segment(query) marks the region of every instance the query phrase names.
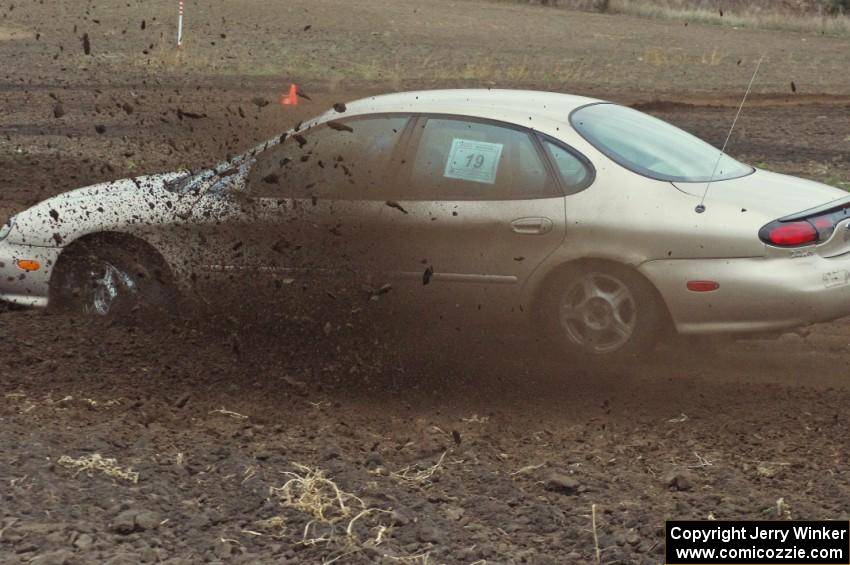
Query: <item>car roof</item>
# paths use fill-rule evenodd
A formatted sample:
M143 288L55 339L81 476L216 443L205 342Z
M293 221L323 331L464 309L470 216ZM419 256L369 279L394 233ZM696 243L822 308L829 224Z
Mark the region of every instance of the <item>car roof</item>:
M405 92L382 95L361 99L348 104L344 115L353 116L367 114L400 112L445 114L471 116L498 120L533 128L537 125L534 120L566 123L571 112L579 107L602 101L597 99L561 93L523 90L489 89L448 89ZM325 119L339 118L340 114L333 111L325 115Z

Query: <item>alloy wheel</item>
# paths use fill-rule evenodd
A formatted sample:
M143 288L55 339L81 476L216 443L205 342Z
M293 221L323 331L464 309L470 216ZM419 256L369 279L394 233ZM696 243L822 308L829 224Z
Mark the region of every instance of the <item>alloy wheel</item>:
M107 316L116 304L125 294L138 294L138 285L131 275L108 262L104 262L98 272L91 272L90 275L93 289L90 302L86 307L89 312L100 316Z
M562 328L573 343L596 354L612 353L626 345L634 334L637 323L637 310L634 296L625 283L613 276L593 271L575 279L563 294L559 310L559 316Z

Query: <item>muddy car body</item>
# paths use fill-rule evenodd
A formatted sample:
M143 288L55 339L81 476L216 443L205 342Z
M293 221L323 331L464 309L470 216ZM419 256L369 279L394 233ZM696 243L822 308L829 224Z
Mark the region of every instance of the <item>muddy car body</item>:
M0 247L2 299L23 305L46 306L66 293L67 277L56 276L82 257L97 257L96 245L131 248L134 258L112 272L98 260L75 278L92 312L109 313L111 301L124 291L139 292L131 265L141 255L139 276L182 289L217 273L259 272L287 281L355 273L372 285L392 284L394 291L414 293L437 308L522 317L573 351L612 355L645 348L668 326L683 334L773 332L850 315L850 220L847 194L836 188L745 166L676 128L631 109L588 98L553 93L487 90L447 90L395 94L365 99L326 114L219 167L192 175L175 173L105 183L57 196L17 215L4 225Z

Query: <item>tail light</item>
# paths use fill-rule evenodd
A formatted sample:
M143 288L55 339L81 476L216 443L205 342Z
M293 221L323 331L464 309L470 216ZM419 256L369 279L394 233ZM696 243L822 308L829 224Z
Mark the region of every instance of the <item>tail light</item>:
M766 243L773 245L784 247L798 246L816 242L818 239L818 233L815 227L807 221L800 221L785 223L776 221L763 227L760 231L760 238Z
M778 220L764 226L759 232L760 239L770 245L782 247L797 247L827 241L832 235L838 223L850 217L850 210L846 204L839 208L809 217L783 221Z

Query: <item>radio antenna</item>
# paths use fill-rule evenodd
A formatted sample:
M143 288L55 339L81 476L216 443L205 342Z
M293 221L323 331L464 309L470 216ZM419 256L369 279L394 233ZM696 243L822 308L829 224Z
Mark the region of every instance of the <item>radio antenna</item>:
M739 118L764 58L763 54L758 62L732 124L715 164L714 168L705 189L701 200L695 209L695 213L702 213L706 210L705 201L712 183L717 172L718 167Z

